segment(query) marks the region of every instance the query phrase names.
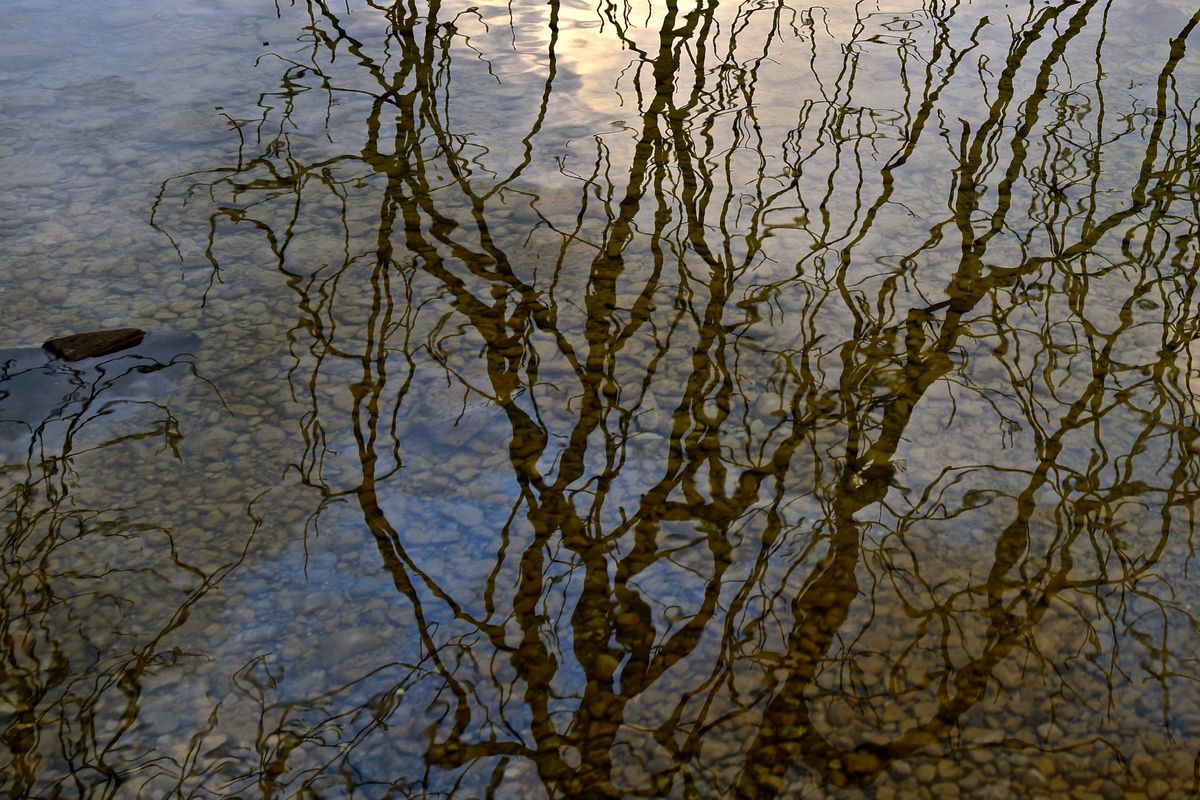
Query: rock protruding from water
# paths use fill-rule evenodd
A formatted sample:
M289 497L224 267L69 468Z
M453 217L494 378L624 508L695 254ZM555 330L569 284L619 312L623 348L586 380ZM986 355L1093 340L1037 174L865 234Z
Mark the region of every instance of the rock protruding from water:
M42 345L50 353L69 362L73 362L89 358L107 355L140 345L147 332L134 328L124 328L112 330L87 332L48 340Z

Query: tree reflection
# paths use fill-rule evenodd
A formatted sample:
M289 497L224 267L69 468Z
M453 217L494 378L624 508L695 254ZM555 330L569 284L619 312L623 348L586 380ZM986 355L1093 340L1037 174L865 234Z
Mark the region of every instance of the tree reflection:
M0 785L8 796L113 796L139 765L129 759L144 688L192 657L169 638L185 623L194 607L242 561L248 541L225 564L194 564L175 532L120 504L131 492L119 471L131 452L150 462L155 455L178 458L183 433L172 407L171 382L189 378L204 385L187 350L196 342L186 336L151 334L143 348L69 365L34 347L0 353L0 427L5 447L0 453L0 514L4 520L0 568L0 634L5 644L0 680ZM141 602L148 590L161 595L160 605Z
M249 225L264 235L297 302L293 379L309 401L301 474L324 498L313 523L348 537L365 526L394 585L414 609L412 630L394 630L407 672L361 706L350 691L266 711L291 737L250 771L263 795L388 782L395 791L513 793L530 777L551 796L796 796L815 786L868 787L894 764L925 755L964 761L976 750L1099 753L1125 766L1132 755L1124 707L1153 711L1152 727L1177 735L1176 707L1194 707L1188 647L1198 631L1183 591L1198 486L1186 344L1196 338L1193 273L1197 264L1195 98L1184 94L1187 44L1200 15L1184 18L1136 69L1152 93L1130 92L1103 72L1128 54L1100 1L1037 5L1007 18L946 2L912 11L794 9L781 3L599 5L596 36L614 38L624 61L612 72L629 116L604 132L572 133L601 112L571 110L596 84L561 48L581 20L557 1L499 27L492 8L366 3L347 12L309 0L303 57L286 57L280 90L263 95L261 123L235 122L245 144L235 165L168 181L155 220L183 242L200 198L210 199L200 238L216 271L221 238ZM390 737L421 741L422 778L400 783L375 749ZM458 504L469 543L431 547L423 527ZM507 79L521 91L488 104ZM318 119L329 141L307 140ZM357 524L336 515L351 502Z

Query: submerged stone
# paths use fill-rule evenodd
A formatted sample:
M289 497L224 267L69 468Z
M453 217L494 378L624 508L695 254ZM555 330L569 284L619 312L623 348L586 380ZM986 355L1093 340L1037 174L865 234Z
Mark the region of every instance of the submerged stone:
M44 348L55 356L69 362L108 355L140 345L147 334L144 330L133 328L124 328L111 330L88 332L50 339L43 344Z

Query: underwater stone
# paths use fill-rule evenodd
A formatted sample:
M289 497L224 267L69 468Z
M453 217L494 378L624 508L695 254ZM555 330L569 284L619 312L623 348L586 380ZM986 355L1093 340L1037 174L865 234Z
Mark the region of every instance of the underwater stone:
M111 330L87 332L48 340L42 345L50 353L69 362L110 354L139 345L144 339L146 332L135 328L124 328Z

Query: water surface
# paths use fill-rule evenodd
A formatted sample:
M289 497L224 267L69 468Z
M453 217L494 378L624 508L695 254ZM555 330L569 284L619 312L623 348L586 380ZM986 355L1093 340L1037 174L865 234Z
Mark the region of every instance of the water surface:
M127 380L94 363L36 402L8 379L9 436L1 451L0 788L13 797L1177 798L1200 787L1200 622L1193 560L1200 482L1198 270L1200 266L1200 15L1185 2L885 3L628 3L122 2L70 10L13 0L0 39L0 306L0 346L16 352L54 335L133 324L185 343Z

